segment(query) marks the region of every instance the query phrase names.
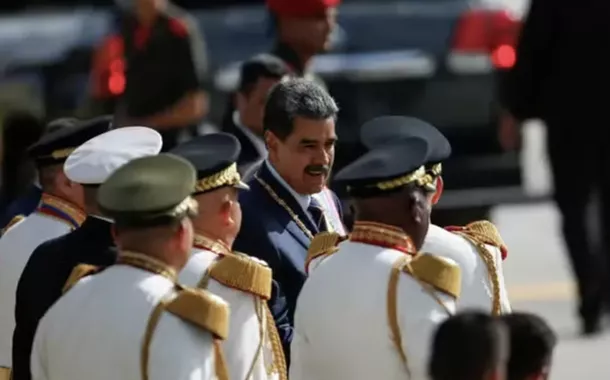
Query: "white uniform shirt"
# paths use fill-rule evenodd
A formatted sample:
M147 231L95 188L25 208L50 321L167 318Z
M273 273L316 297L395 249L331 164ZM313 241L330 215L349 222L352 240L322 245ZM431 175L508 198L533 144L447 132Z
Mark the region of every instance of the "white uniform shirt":
M230 320L230 332L228 337L222 344L226 359L228 371L231 379L240 380L253 380L280 379L279 373L268 371L274 364L274 356L268 330L267 315L264 308L267 301L256 295L226 286L211 278L207 282L205 289L223 298L230 306L231 311ZM195 247L188 262L179 275L179 282L188 286L197 287L213 261L217 259L219 255L202 247ZM270 326L274 327L274 321Z
M334 380L338 379L363 380L380 379L389 380L408 379L408 372L393 341L388 321L388 308L387 295L392 265L406 254L400 251L357 242L347 241L340 244L337 252L325 258L314 269L310 268L310 274L303 287L298 299L295 315L295 328L291 351L290 380ZM425 379L432 336L438 325L455 311L455 303L452 297L443 293L435 292L444 307L410 275L401 272L397 287L397 320L401 335L401 346L406 355L412 380Z
M138 380L143 378L141 367L142 347L149 319L154 308L166 295L171 294L175 283L168 277L131 266L117 264L95 275L82 279L59 300L52 307L42 319L37 330L32 351L31 366L32 380L97 380L120 379ZM149 348L148 380L201 380L216 379L213 335L169 313L163 312L154 331Z
M62 200L44 193L38 210L10 228L5 233L0 239L0 367L12 367L12 339L15 326L14 316L16 291L20 277L33 251L41 244L51 239L56 238L68 233L83 222L86 216L84 212ZM56 216L52 216L49 212L53 212Z
M430 226L421 251L428 253L452 259L458 264L461 270L462 285L460 298L457 303L458 310L463 310L471 308L487 310L491 312L492 308L494 289L487 266L474 245L464 238L435 225ZM501 251L496 247L486 244L487 249L493 257L496 268L496 273L500 287L500 303L502 313L507 313L511 310L503 275Z

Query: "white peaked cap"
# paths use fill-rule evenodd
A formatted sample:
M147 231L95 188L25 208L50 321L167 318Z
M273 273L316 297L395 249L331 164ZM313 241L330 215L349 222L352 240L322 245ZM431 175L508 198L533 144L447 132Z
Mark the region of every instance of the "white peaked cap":
M162 145L162 136L156 131L148 127L132 126L112 130L97 136L87 141L72 152L64 164L64 172L71 181L85 185L100 185L116 170L127 163L137 158L156 155L160 152Z

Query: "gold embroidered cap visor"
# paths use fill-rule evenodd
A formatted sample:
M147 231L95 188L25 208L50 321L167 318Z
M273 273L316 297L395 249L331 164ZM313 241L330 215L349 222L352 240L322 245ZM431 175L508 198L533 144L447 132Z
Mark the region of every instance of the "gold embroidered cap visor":
M250 189L248 185L241 181L241 177L237 169L236 163L233 163L228 167L207 177L204 177L198 180L195 186L194 194L199 194L215 190L226 186L230 186L242 190L248 190Z
M34 159L39 167L61 164L66 161L69 155L79 146L91 139L110 130L112 119L110 116L104 116L82 121L76 121L69 119L51 131L44 134L39 141L32 145L28 150L28 155Z
M347 192L351 198L364 198L384 195L399 191L406 186L415 185L423 188L427 191L435 191L434 179L428 174L424 165L428 160L428 156L430 152L428 142L424 139L417 137L412 137L381 146L377 146L355 161L337 173L334 179L336 185Z
M197 171L197 181L193 190L193 194L199 194L212 191L227 186L234 187L239 189L248 190L249 186L242 182L236 163L239 157L241 150L241 146L238 140L232 135L224 133L215 133L198 137L179 145L170 152L189 161L194 166Z
M188 217L194 217L197 213L197 202L190 196L196 182L196 175L194 167L186 160L171 154L161 154L136 159L126 164L114 172L100 187L98 193L98 203L102 212L112 218L117 225L139 227L153 226L166 224Z

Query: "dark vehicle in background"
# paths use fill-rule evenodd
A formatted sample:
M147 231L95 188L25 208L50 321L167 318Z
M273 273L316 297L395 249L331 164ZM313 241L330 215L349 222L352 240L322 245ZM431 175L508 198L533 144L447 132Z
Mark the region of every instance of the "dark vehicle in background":
M435 213L436 222L440 224L463 223L476 218L486 217L490 207L496 204L521 200L524 196L521 184L521 170L518 153L503 153L497 141L496 132L499 109L496 97L496 85L503 72L515 63L515 45L520 23L502 7L488 1L446 0L344 0L340 9L332 52L316 58L312 68L325 82L341 108L338 129L340 143L337 149L336 166L341 167L359 155L363 148L357 143L359 126L368 119L382 114L398 114L419 117L439 127L452 143L454 156L443 165L446 191ZM239 62L254 54L269 50L273 42L268 15L261 1L247 1L246 5L204 5L189 10L199 24L205 36L211 69L208 85L212 101L210 123L220 124L228 96L236 86ZM124 84L121 48L122 41L113 34L113 15L100 9L99 14L104 14L108 29L105 40L101 39L87 47L76 46L56 70L62 76L89 75L89 68L94 67L87 91L97 99L98 109L111 109ZM89 61L85 63L73 58L76 51L88 55ZM74 93L74 99L83 99L84 92ZM60 89L71 88L67 85L57 84Z

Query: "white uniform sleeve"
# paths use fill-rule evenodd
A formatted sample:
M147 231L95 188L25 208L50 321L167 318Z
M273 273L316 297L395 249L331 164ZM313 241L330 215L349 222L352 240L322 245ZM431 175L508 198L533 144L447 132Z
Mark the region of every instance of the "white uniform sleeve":
M289 374L288 378L291 380L305 380L309 378L315 370L314 368L306 369L308 361L306 357L307 353L311 349L305 337L299 333L299 332L295 325L295 329L290 348L290 354L291 356L290 361Z
M257 301L254 295L223 286L214 280L211 280L207 289L211 292L219 296L229 304L231 309L230 318L230 333L228 338L222 343L226 359L228 370L232 378L239 379L246 379L252 367L251 376L247 378L257 380L262 378L266 378L266 369L264 365L263 354L262 350L257 356L258 349L260 344L260 325L256 309L257 305ZM256 358L257 363L253 363Z
M433 337L437 328L449 315L445 309L415 280L411 277L405 275L400 278L398 293L397 308L401 334L402 346L406 355L408 367L410 371L412 379L428 379L427 371ZM453 298L442 293L436 292L439 298L449 309L451 313L455 312L455 302Z
M32 380L46 380L48 379L45 360L46 356L45 347L45 332L46 328L45 319L43 318L39 324L35 336L32 348L30 359L30 369L32 377Z
M170 314L164 314L160 319L151 341L148 368L149 380L216 380L213 338L211 334Z

